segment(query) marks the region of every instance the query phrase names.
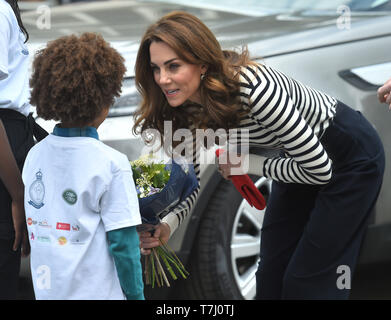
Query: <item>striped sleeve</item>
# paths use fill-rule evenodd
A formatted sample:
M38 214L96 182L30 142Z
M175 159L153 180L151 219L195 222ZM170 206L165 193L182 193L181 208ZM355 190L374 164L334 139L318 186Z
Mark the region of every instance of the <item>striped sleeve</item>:
M279 82L277 75L273 70L265 66L259 66L257 67L247 67L241 76L241 81L244 85L242 86L241 99L251 110L252 117L256 120L266 133L278 140L287 157L285 158L280 157L266 158L263 165L263 170L264 176L278 181L288 183L315 184L325 184L329 182L332 173L331 166L331 161L317 136L296 107L290 97L287 86Z
M193 160L194 170L196 174L198 182L198 187L183 201L179 204L161 220L163 222L167 223L170 227L170 238L174 232L185 219L194 206L198 196L200 188L200 162L198 161L201 149L200 146L196 146L196 136L193 131L192 137L192 141L188 141L186 147L187 148L191 147L192 152L193 156ZM195 129L192 130L195 131Z

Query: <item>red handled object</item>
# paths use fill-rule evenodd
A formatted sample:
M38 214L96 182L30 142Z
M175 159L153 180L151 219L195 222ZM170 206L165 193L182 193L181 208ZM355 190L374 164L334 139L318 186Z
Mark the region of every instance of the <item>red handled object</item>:
M247 174L245 175L232 175L228 177L233 183L236 188L252 207L254 207L260 210L264 209L266 205L266 201L261 193L256 187L250 178ZM222 149L216 149L216 156L218 157L225 151Z

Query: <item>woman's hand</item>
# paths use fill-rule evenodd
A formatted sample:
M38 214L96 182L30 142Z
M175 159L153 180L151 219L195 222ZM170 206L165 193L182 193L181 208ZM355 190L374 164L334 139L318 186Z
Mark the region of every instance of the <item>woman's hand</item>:
M248 162L246 156L234 153L225 152L216 157L216 164L218 168L219 173L222 175L224 179L229 180L229 176L234 175L242 175L248 173Z
M22 252L22 256L27 257L30 252L30 248L28 240L27 229L25 217L24 200L24 186L20 172L9 143L7 134L1 119L0 122L0 179L7 189L11 197L12 201L11 205L12 217L15 233L15 238L13 246L13 250L16 251L21 247Z
M389 105L389 109L391 110L391 77L383 86L379 88L377 92L379 101L382 103L385 103Z
M145 255L149 255L151 252L150 248L158 247L162 242L167 243L169 239L171 230L167 223L163 222L156 226L152 225L149 231L143 231L139 232L140 246L141 250L141 254Z
M12 201L12 216L15 233L15 238L13 246L13 250L16 251L21 248L22 257L27 257L30 253L30 245L28 239L28 235L25 218L24 204L23 201Z

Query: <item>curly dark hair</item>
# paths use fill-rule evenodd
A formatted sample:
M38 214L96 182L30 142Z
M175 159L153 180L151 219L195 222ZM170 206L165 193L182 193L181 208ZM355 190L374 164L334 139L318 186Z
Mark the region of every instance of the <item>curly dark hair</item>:
M84 33L78 37L74 35L62 37L48 43L47 47L37 52L34 60L32 76L30 80L31 91L31 104L37 106L37 114L45 120L54 120L81 126L89 123L101 114L102 110L112 105L116 96L120 96L123 77L126 70L123 57L103 39L101 35L93 33Z

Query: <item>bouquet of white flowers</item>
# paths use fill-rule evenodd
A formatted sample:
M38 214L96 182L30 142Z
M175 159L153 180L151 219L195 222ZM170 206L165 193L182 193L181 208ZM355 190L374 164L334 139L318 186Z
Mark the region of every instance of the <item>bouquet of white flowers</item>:
M143 224L138 227L139 230L145 230L148 225L155 225L159 224L161 219L171 210L190 195L198 186L198 180L194 171L193 165L172 161L172 163L166 164L159 162L155 162L152 156L147 155L131 162L133 177L137 190L141 217ZM188 273L174 251L165 243L161 242L160 246L152 249L151 255L145 256L144 272L145 276L146 284L151 284L153 288L156 283L159 287L165 285L170 286L166 273L163 267L164 266L174 280L177 279L176 270L184 279Z

